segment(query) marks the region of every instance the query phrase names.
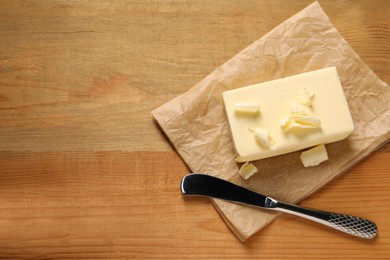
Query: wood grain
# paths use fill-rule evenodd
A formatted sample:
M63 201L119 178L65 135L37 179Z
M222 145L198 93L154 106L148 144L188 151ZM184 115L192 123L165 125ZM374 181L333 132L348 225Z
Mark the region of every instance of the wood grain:
M0 73L0 150L22 151L117 150L123 151L152 150L165 151L171 149L152 122L150 111L193 86L210 72L283 21L308 5L311 1L238 1L217 1L211 4L206 1L99 1L93 4L82 1L51 1L44 4L38 0L34 1L0 1ZM389 51L388 1L333 1L321 1L322 6L341 33L383 80L389 81Z
M234 237L207 199L199 198L183 199L178 186L181 178L188 171L150 115L150 111L187 90L220 65L283 21L310 4L313 0L297 1L282 0L268 1L180 1L176 0L160 1L64 1L66 0L0 1L0 259L119 259L136 258L151 259L220 258L241 259L255 258L274 259L311 259L315 258L386 259L390 250L390 174L390 144L384 147L301 204L306 206L358 215L375 220L379 227L379 238L368 242L348 237L307 221L284 215L243 244ZM339 1L325 0L319 2L334 25L366 63L386 82L390 82L390 2L386 0Z
M390 244L389 201L390 197L389 152L379 151L308 199L302 205L364 216L375 220L380 230L378 239L369 242L336 233L328 228L291 216L283 215L270 225L243 244L238 241L223 222L206 198L183 198L180 193L179 185L182 175L188 171L174 152L131 152L51 153L1 154L2 173L0 180L1 227L0 232L0 256L5 257L50 259L111 258L129 257L182 259L187 258L211 258L244 259L259 256L269 259L277 259L283 256L299 259L312 259L318 256L330 259L346 256L357 259L387 258Z

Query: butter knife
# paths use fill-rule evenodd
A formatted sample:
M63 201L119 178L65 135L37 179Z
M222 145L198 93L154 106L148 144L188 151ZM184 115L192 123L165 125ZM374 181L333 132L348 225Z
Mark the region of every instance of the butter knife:
M239 186L232 183L212 176L204 174L193 173L185 176L181 182L181 190L184 195L198 195L211 197L234 202L287 213L320 223L327 226L354 236L366 239L373 239L377 234L377 227L375 223L366 219L354 216L337 213L327 212L303 207L282 202Z

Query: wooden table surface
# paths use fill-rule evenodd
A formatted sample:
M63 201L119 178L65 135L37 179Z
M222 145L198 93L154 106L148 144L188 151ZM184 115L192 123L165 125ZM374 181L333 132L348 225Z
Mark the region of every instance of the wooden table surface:
M208 200L203 198L183 199L178 184L188 170L153 120L150 111L169 100L186 91L220 65L283 21L310 4L313 0L297 1L286 0L264 1L184 1L180 0L120 1L25 1L0 1L0 259L101 259L151 258L178 259L190 258L239 259L257 258L266 259L289 259L340 258L359 259L389 258L390 251L390 145L386 145L343 175L304 201L301 205L358 215L374 220L379 225L379 237L372 241L363 241L285 214L243 244L234 236ZM338 30L367 64L386 82L390 82L390 0L325 1L319 2Z

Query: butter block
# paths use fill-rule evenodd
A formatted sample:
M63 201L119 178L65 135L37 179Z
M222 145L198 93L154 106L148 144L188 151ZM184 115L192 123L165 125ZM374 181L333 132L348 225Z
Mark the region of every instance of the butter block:
M354 129L353 122L343 90L335 66L293 76L223 92L223 98L235 149L238 155L236 161L244 162L257 160L300 150L322 144L332 143L346 138ZM262 111L256 116L244 116L236 114L234 108L236 104L258 104ZM272 138L272 144L268 147L259 143L250 129L258 129L266 129ZM306 108L301 107L295 104L298 103Z

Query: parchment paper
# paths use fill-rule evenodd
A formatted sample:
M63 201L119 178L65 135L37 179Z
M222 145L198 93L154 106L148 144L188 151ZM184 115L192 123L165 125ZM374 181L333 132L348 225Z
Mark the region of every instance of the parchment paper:
M205 173L225 179L280 200L292 203L297 203L361 160L387 141L390 136L390 90L388 84L380 80L352 49L331 23L319 4L315 2L283 23L236 55L205 78L187 92L151 112L180 155L193 172ZM345 92L355 125L355 130L346 140L327 145L329 160L317 167L304 168L299 158L300 152L292 153L255 162L260 172L245 182L238 174L238 167L221 94L223 91L310 71L336 65ZM212 199L213 204L237 237L243 241L272 221L279 214L263 210Z

